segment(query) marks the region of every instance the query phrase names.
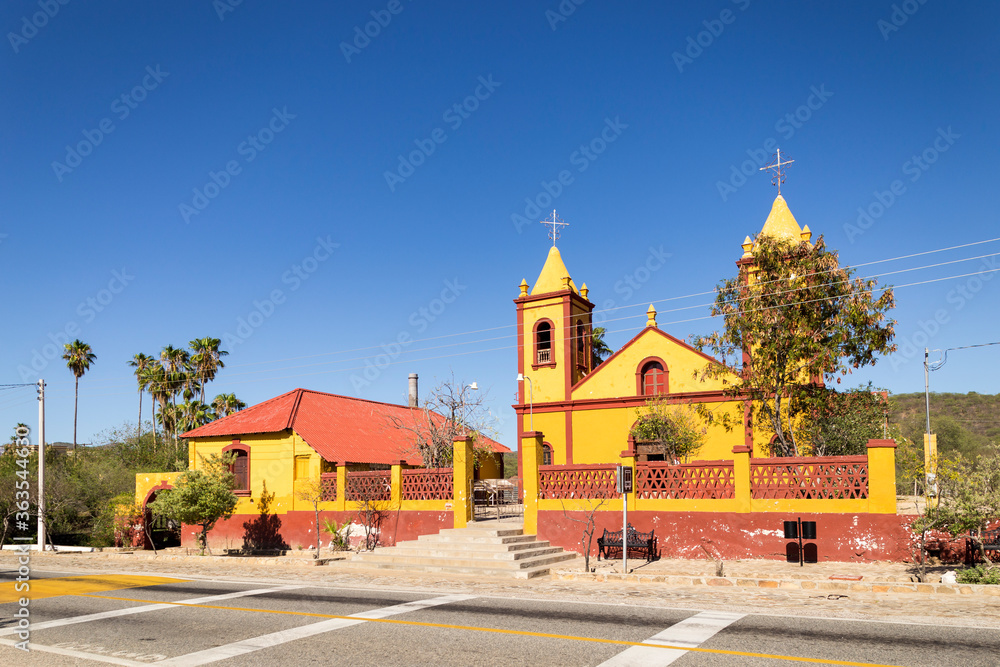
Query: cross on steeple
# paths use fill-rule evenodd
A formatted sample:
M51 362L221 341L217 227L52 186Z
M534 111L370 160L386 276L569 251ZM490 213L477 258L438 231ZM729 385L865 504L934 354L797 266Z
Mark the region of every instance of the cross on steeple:
M783 166L793 163L795 160L787 160L783 162L781 161L780 147L776 151L775 157L772 163L760 168L761 171L766 170L773 171L772 180L772 185L776 185L778 188L778 194L780 195L780 188L785 179Z
M539 223L542 224L551 226L551 230L548 233L549 238L553 241L553 248L560 234L559 227L562 226L566 226L570 225L557 216L555 209L553 211L551 220L544 220Z

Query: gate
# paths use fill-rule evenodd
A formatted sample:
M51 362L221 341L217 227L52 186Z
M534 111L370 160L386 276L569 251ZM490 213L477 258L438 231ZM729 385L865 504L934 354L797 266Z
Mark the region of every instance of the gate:
M523 517L522 485L520 477L508 479L490 479L474 481L472 495L474 508L473 519L478 520Z

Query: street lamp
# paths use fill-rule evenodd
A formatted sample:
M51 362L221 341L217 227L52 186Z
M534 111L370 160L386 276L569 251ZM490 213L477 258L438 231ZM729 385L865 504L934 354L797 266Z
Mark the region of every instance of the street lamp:
M530 378L520 373L519 373L517 377L518 382L528 381L529 397L529 430L533 432L533 386Z

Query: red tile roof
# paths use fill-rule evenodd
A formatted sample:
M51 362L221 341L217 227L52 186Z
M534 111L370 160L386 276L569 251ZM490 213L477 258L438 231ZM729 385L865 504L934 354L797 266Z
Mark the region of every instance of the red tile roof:
M418 425L424 417L422 409L319 392L299 388L187 432L181 437L194 439L215 436L237 436L247 434L282 432L290 428L325 459L332 462L377 463L389 464L401 460L414 465L421 464L421 458L413 452L414 435L405 429L395 427L393 420L409 425ZM487 438L494 452L505 453L512 451L506 446ZM441 415L431 412L432 418L443 420Z

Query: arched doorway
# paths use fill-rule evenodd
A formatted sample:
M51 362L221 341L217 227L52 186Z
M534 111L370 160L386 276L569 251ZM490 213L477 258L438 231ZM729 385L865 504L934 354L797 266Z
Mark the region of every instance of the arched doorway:
M151 490L147 496L143 505L143 526L150 527L145 532L143 546L144 550L152 550L154 545L158 549L181 546L181 534L180 525L175 521L161 517L153 518L149 505L156 497L159 492L173 487L165 483Z

